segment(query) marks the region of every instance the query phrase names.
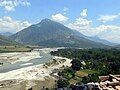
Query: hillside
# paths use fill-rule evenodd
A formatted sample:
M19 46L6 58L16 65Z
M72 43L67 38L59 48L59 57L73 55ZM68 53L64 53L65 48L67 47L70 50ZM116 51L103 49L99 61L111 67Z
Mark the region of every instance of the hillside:
M120 44L118 45L113 46L113 48L117 48L120 49Z
M13 45L17 44L17 43L8 39L8 38L1 35L0 36L0 46L7 45Z
M13 35L13 33L9 32L1 32L0 34L6 37Z
M32 25L29 27L20 31L15 34L9 37L11 38L11 39L23 44L36 45L48 47L59 47L57 46L62 47L79 47L92 48L107 47L107 45L106 45L92 41L85 38L76 34L76 32L74 32L74 30L72 30L59 23L48 19L45 19L40 22L40 23ZM78 33L80 32L77 32L77 34Z
M114 43L113 43L109 41L102 39L100 39L100 38L96 36L92 37L88 37L86 36L87 39L97 42L102 43L106 45L113 46L118 44Z
M102 39L97 36L86 36L75 30L74 29L75 34L81 37L83 37L90 40L95 42L104 44L110 46L118 45L115 43L113 43L109 41Z

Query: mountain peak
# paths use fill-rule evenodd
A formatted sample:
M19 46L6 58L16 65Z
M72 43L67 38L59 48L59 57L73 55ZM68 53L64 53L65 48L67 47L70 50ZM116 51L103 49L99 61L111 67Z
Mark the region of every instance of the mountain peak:
M41 19L41 23L46 22L48 22L53 21L47 18L46 18L42 20Z
M48 26L46 25L51 26L64 27L66 27L60 23L47 18L46 18L42 20L41 21L41 22L37 24L36 25L40 27L41 26Z
M48 24L48 23L53 21L47 18L43 19L42 19L40 23L36 24L39 25L44 24Z

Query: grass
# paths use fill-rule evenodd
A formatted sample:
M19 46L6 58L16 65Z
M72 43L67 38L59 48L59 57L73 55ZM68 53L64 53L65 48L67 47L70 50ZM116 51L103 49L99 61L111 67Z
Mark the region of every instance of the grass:
M88 69L86 69L78 71L74 74L79 77L84 77L89 75L87 74L91 74L98 73L97 71Z
M70 79L69 82L70 84L74 84L78 82L78 81L74 79Z
M78 71L74 74L77 76L82 78L83 77L88 76L88 73L82 71Z
M85 73L90 74L99 73L97 71L88 69L84 69L86 70L80 70Z
M76 71L75 76L76 76L80 78L87 76L89 75L87 74L91 74L98 73L97 71L88 69L83 69L85 70Z
M82 77L88 76L88 74L99 73L97 71L88 69L83 70L77 71L76 70L75 77L69 80L70 84L74 84L78 82L81 82L82 81Z
M27 52L31 51L31 48L28 48L24 46L0 46L0 53L15 52Z

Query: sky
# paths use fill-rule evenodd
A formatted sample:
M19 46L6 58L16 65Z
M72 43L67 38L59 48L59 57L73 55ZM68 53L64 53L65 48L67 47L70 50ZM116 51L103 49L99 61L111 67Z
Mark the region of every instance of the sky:
M59 22L70 28L78 31L85 35L90 36L96 36L102 39L104 39L115 43L119 43L120 45L120 0L0 0L0 32L10 32L15 33L33 24L39 23L42 19L48 18L55 21Z

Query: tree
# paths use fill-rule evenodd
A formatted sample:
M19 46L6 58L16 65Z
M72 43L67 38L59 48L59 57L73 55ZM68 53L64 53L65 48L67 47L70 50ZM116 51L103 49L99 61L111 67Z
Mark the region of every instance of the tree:
M90 74L87 76L82 78L82 82L84 83L95 82L99 82L100 81L98 75L99 74L93 73L95 74Z
M58 73L58 75L64 77L64 78L69 80L70 79L74 77L75 75L74 70L72 68L68 68L66 69L65 69L61 72Z
M80 60L76 59L74 59L71 61L72 65L73 66L71 66L73 70L78 71L81 69L81 64Z
M57 87L60 88L61 88L69 86L70 82L69 84L68 80L59 79L57 82Z
M119 72L120 68L120 62L111 62L110 64L109 62L108 68L110 73L115 74Z

